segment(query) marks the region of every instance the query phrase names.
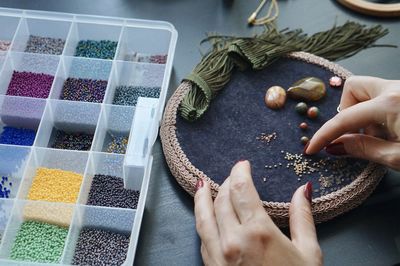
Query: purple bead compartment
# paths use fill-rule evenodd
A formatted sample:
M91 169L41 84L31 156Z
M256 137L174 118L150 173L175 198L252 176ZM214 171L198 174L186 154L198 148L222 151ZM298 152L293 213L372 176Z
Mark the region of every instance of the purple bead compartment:
M63 100L80 101L89 102L102 103L105 93L107 86L107 81L103 80L86 79L76 78L67 78L64 83L62 91L61 98Z
M24 72L14 71L11 78L6 94L6 95L17 96L29 97L40 98L47 98L49 95L53 80L54 76L47 74L42 73Z

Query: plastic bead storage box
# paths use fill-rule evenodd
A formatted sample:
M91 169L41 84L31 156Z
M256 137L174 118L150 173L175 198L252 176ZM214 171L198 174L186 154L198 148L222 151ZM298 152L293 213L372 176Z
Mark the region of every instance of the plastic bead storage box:
M152 166L152 148L157 136L171 71L177 37L177 32L171 24L164 22L9 9L0 9L0 78L0 265L132 265L134 259Z

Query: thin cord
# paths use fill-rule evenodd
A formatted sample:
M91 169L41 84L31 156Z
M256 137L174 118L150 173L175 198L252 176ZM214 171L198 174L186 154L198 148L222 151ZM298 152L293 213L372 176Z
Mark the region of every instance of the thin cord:
M262 0L260 4L257 8L251 15L248 19L248 23L252 25L264 25L270 23L271 23L276 20L279 15L279 7L277 1L278 0L271 0L269 6L267 13L265 16L258 19L256 18L258 14L267 2L267 0Z

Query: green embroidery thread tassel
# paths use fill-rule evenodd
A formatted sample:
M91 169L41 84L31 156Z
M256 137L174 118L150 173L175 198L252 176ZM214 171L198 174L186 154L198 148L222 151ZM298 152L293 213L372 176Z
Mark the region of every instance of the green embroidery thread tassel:
M388 30L379 25L370 27L353 22L347 22L341 26L335 25L332 29L309 36L299 29L290 31L286 30L278 31L275 27L268 25L263 33L254 37L209 36L202 42L209 42L213 45L211 50L184 80L192 82L192 88L183 99L179 108L181 116L188 121L194 121L200 118L207 110L212 100L217 94L230 80L232 73L235 68L242 70L249 68L256 70L262 69L281 57L296 51L305 51L320 56L332 61L343 59L351 56L366 48L375 47L398 47L391 45L376 45L375 42L387 34Z

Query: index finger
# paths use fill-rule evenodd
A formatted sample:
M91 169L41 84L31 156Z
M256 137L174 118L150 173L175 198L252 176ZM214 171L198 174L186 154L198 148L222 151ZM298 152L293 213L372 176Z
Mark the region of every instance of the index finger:
M340 112L321 127L313 136L304 152L306 154L313 154L319 151L336 139L347 132L354 132L371 124L384 122L384 116L377 100L373 99L368 101L356 104Z

